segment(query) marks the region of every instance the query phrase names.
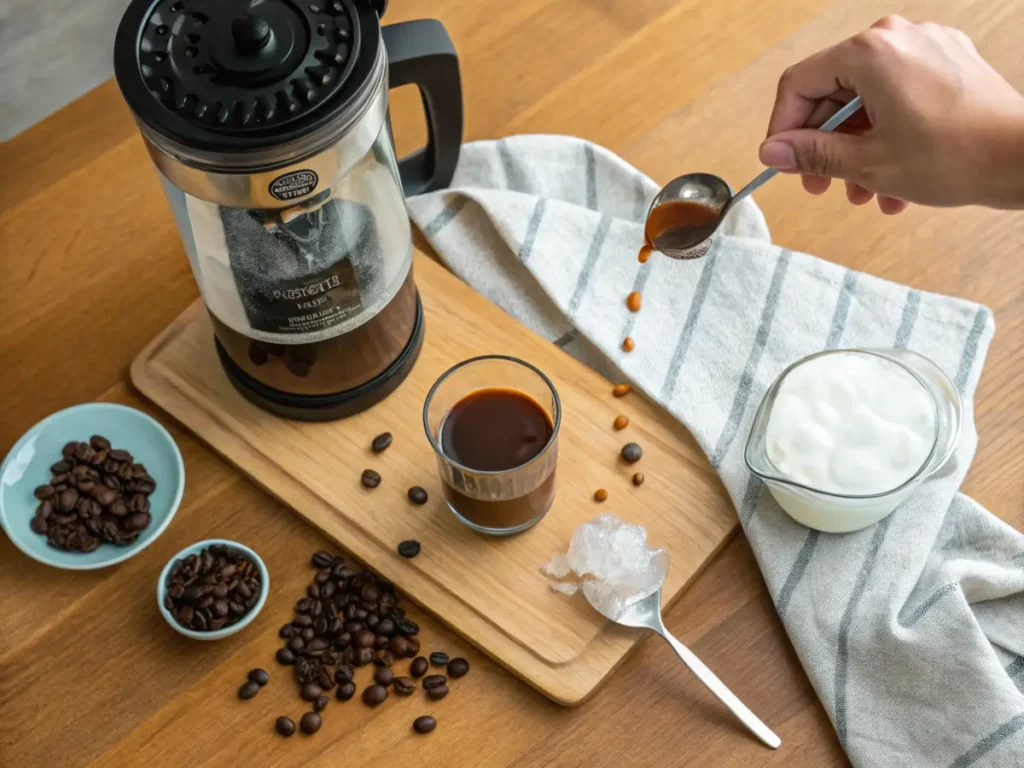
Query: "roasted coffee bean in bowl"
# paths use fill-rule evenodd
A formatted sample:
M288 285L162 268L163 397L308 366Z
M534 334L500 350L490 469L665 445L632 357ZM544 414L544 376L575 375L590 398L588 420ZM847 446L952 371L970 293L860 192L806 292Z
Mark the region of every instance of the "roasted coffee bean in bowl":
M269 575L263 562L255 552L241 544L227 540L215 539L199 542L181 551L168 562L160 576L157 591L159 608L166 621L180 633L194 639L215 640L234 634L249 624L263 607L269 592Z
M184 489L184 468L181 455L169 433L155 420L140 411L114 403L88 403L57 412L35 425L17 442L0 466L0 522L14 544L31 558L56 567L78 570L101 568L124 561L148 546L167 528L177 509Z

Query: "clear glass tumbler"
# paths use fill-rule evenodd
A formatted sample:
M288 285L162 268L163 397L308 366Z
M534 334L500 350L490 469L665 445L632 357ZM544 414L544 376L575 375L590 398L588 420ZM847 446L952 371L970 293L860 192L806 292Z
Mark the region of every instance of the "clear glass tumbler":
M435 453L447 504L456 517L472 529L485 534L501 536L519 533L538 523L548 511L554 499L558 436L561 418L560 400L552 382L539 369L517 358L495 355L469 359L454 366L442 375L427 394L423 414L425 431ZM476 436L484 469L475 469L473 451L466 449L457 459L444 449L446 420L461 406L462 426ZM547 441L534 449L518 433L520 421L501 416L502 407L518 408L528 417L534 405L541 412L546 423ZM486 410L471 411L465 407L468 401L494 397L492 418L485 418ZM515 445L527 449L529 457L517 464ZM507 466L494 460L503 454L508 456ZM455 429L454 420L448 427Z

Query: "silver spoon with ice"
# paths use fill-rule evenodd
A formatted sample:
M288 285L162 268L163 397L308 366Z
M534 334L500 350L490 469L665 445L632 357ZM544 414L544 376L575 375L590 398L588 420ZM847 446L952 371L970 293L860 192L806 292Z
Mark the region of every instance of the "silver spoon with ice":
M636 628L650 629L657 633L670 645L683 662L714 695L763 743L774 749L781 745L781 739L769 728L746 706L727 687L698 657L668 631L664 625L661 614L661 592L660 587L655 593L628 606L625 611L617 615L603 614L608 618L621 625Z
M782 740L730 691L713 672L667 630L661 616L661 587L669 570L667 550L647 548L647 531L641 526L631 525L612 515L602 514L590 522L580 525L574 533L567 553L555 555L542 571L553 578L566 579L575 573L579 579L554 583L552 588L565 594L574 594L580 587L588 602L603 615L620 625L651 630L659 634L673 649L682 661L715 696L753 733L766 745L778 749Z

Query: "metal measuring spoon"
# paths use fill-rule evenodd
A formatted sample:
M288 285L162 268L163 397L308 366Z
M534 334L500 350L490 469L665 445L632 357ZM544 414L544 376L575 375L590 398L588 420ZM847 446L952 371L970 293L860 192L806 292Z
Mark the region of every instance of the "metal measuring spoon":
M707 207L718 214L718 219L712 226L674 227L663 235L655 237L651 243L654 249L673 259L689 259L701 256L707 251L710 239L734 205L764 184L779 172L774 169L766 169L734 195L726 182L716 175L707 173L692 173L679 176L664 186L652 202L648 212L648 217L654 208L666 202L683 201ZM818 130L831 132L844 122L863 105L859 96L845 105L824 123Z
M661 589L652 595L630 606L620 615L612 616L594 607L614 622L628 627L649 629L659 634L673 649L682 661L715 696L763 743L774 749L781 745L781 739L735 696L707 666L665 628L661 615Z

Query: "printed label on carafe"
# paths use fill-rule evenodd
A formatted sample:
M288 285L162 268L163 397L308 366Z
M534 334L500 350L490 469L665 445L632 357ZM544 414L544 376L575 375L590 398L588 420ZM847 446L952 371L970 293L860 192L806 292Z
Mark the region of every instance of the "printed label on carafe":
M250 324L255 329L267 332L293 334L318 332L342 322L361 307L359 287L350 259L345 258L317 274L279 283L271 287L259 287L241 291Z
M365 204L331 198L329 189L314 198L286 209L239 209L223 207L188 196L187 206L196 253L197 279L208 307L219 319L240 332L251 329L252 335L270 340L277 336L298 337L304 342L328 338L340 332L334 328L357 318L364 308L364 294L380 280L380 245L372 215Z

